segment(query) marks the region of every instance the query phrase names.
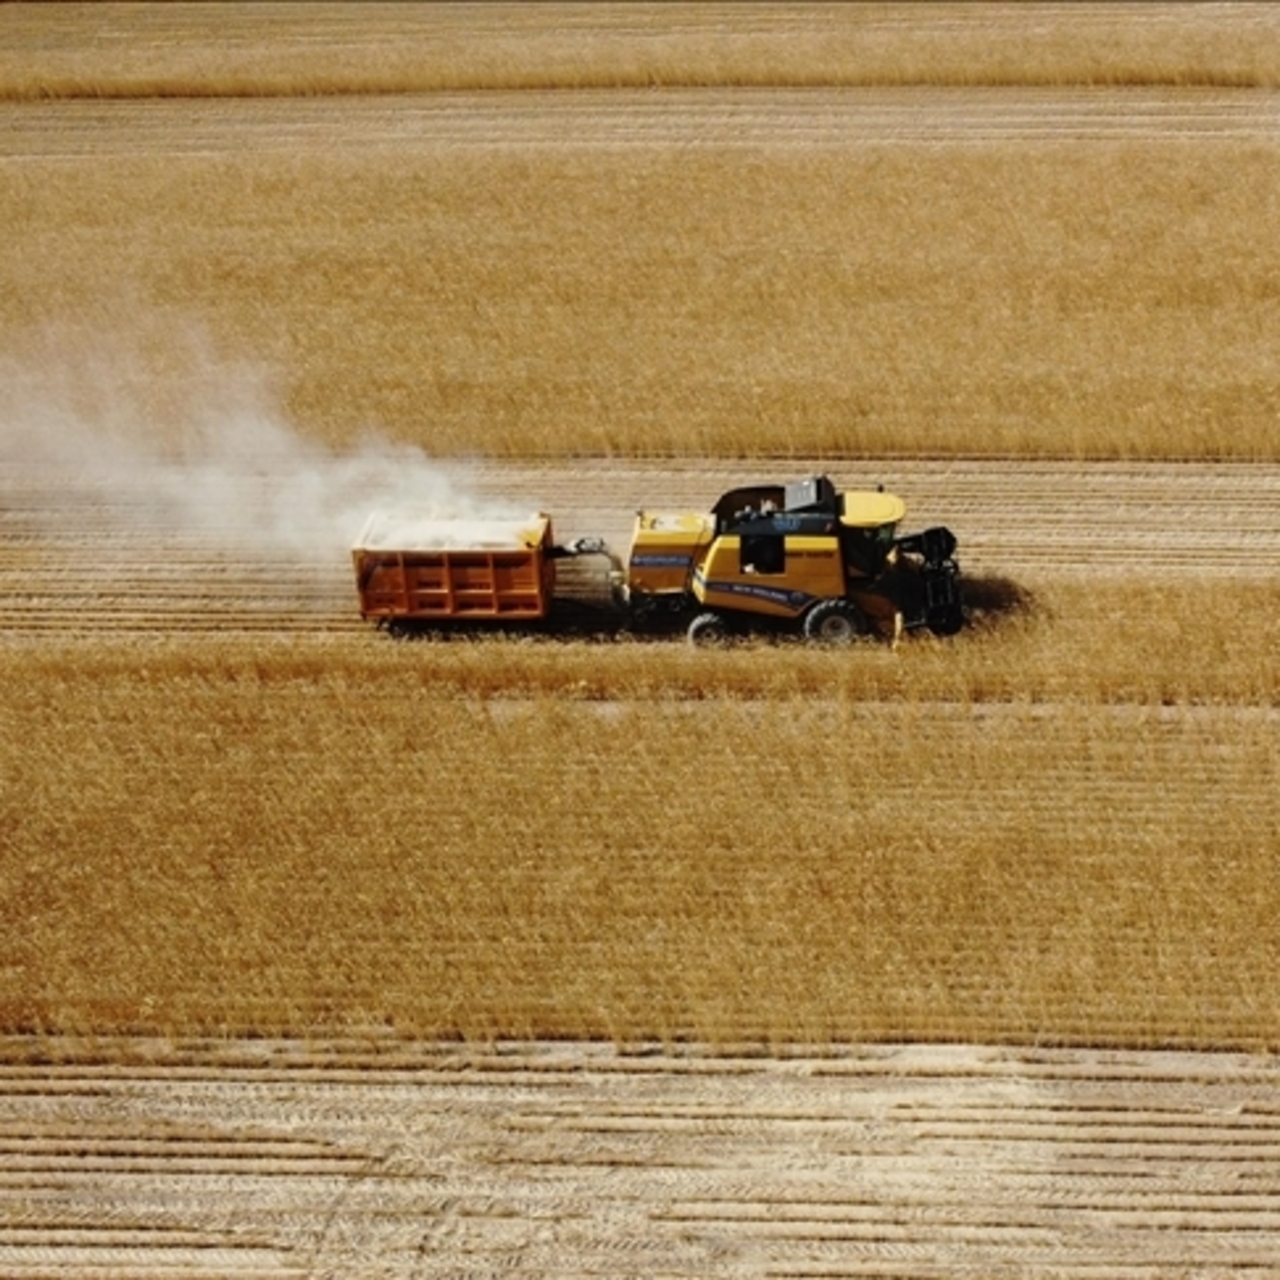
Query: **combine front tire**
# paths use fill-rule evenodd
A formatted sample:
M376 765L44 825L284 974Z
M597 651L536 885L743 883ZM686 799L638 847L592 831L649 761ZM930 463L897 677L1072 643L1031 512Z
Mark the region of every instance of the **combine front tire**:
M687 637L690 643L696 645L710 645L723 643L728 637L728 627L723 617L716 612L704 612L694 616L687 629Z
M932 633L939 636L949 636L957 634L963 627L964 623L963 609L959 603L953 603L930 611L927 621L927 625Z
M869 629L866 618L857 606L843 599L822 600L809 611L804 620L804 635L808 640L829 645L849 644L867 633Z

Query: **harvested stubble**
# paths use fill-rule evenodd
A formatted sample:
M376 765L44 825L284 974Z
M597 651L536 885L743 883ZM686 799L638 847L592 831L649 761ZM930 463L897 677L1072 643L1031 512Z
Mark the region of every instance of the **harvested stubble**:
M693 654L676 644L572 646L484 641L426 646L171 640L133 646L80 645L4 655L3 821L10 845L0 889L7 929L0 958L0 1023L6 1030L315 1033L372 1027L432 1037L600 1037L767 1044L901 1037L1233 1045L1270 1044L1276 1025L1277 800L1276 667L1255 636L1216 638L1223 662L1259 668L1264 685L1235 693L1173 643L1143 647L1141 662L1166 674L1120 691L1068 662L1050 698L1044 685L1061 635L1033 620L958 644L849 656L782 646ZM980 691L987 664L1021 672L1021 683Z

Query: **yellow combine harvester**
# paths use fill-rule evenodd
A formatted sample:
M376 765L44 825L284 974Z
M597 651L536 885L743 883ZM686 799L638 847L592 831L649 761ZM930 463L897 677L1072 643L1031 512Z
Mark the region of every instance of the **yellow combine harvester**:
M823 475L790 484L740 488L723 495L710 512L638 513L625 579L627 602L634 620L692 615L687 634L694 642L719 638L753 620L769 619L799 627L809 639L843 643L874 631L897 636L902 630L925 627L940 635L954 634L964 623L953 534L941 526L901 538L896 532L907 508L899 497L880 491L840 491Z
M541 513L522 520L436 520L371 517L352 553L362 615L399 635L437 626L553 623L570 615L569 602L557 595L557 565L563 558L608 554L616 569L610 576L623 614L613 605L596 617L639 630L686 626L691 641L708 641L755 623L797 627L815 642L840 643L874 632L896 637L905 629L924 627L944 636L960 629L963 619L953 534L940 526L904 538L896 535L906 504L885 492L838 491L827 476L784 485L755 486L727 492L709 512L638 513L626 566L619 566L599 538L580 538L563 545L555 540L550 517Z

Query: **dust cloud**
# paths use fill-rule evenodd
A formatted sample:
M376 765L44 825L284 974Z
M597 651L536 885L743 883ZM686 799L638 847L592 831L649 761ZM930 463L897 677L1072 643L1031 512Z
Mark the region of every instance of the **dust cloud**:
M212 544L316 560L346 554L373 510L422 519L491 519L527 515L526 509L476 494L462 465L440 463L420 448L370 437L340 452L305 437L286 423L266 376L251 367L215 360L199 339L188 336L164 347L144 348L97 339L78 345L73 354L48 340L18 357L0 354L0 465L38 472L65 498L41 518L65 523L92 510L94 525L161 539L195 538Z

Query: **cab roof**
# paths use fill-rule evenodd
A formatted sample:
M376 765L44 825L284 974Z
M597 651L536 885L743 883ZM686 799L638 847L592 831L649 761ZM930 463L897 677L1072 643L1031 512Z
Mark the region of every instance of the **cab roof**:
M898 523L906 514L906 503L896 495L880 491L854 491L844 491L840 523L848 527L863 528L877 528Z

